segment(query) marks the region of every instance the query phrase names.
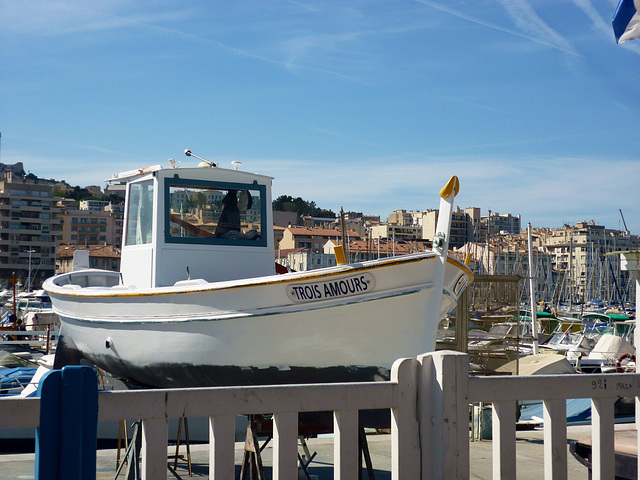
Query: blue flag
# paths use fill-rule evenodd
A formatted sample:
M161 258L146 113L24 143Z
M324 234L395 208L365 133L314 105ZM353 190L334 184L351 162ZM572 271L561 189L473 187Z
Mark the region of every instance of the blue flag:
M629 40L640 38L640 15L638 12L638 5L632 0L620 0L612 21L615 37L618 44L622 43Z

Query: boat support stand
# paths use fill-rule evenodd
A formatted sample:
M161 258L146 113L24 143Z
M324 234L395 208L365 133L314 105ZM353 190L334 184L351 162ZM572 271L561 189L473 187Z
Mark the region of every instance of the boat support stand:
M133 432L131 440L128 442L126 420L122 420L119 425L117 458L116 461L116 472L114 478L116 480L124 466L127 465L127 470L125 476L127 480L141 480L141 475L139 461L142 441L141 428L140 429L141 421L137 421L133 423ZM174 459L173 474L177 468L178 459L184 459L184 455L179 454L182 426L184 422L185 436L185 442L187 453L188 470L189 476L192 476L192 469L188 423L188 419L182 416L179 420L175 454L168 457ZM126 451L122 462L120 462L121 442L124 437ZM171 470L171 466L167 467Z
M257 434L257 415L249 415L244 448L244 456L240 473L239 480L245 480L249 474L249 480L265 480L264 471L261 456L261 452L267 445L271 439L270 435L262 446L259 445Z

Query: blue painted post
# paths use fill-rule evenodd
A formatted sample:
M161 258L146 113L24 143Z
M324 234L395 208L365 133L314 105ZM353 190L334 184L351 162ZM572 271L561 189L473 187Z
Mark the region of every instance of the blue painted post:
M35 480L90 480L96 478L97 425L98 415L98 400L97 377L93 369L85 366L68 366L60 370L53 370L42 377L38 387L38 395L41 399L40 424L36 431L36 447Z

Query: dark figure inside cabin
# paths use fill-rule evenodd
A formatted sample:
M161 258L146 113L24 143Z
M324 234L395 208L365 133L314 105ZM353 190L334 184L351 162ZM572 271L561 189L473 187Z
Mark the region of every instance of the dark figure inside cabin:
M239 196L237 190L231 188L222 200L223 208L215 232L216 237L237 237L237 235L227 235L231 232L241 232L240 223L241 225L240 210L250 209L252 205L252 198L249 191L242 191Z

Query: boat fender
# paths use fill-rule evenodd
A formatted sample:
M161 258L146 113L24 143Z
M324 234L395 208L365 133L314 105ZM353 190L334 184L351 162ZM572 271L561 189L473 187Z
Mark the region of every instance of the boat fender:
M107 337L106 341L105 342L105 347L108 349L112 348L113 342L111 338L112 337Z
M626 371L623 365L622 366L622 361L628 358L630 358L630 360L625 363L625 365L630 361L634 362L634 364L636 359L635 355L626 353L622 355L617 359L615 364L616 368L616 372L621 373L625 373ZM630 373L635 373L635 367L632 372Z

